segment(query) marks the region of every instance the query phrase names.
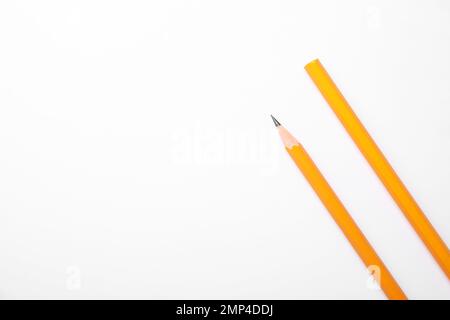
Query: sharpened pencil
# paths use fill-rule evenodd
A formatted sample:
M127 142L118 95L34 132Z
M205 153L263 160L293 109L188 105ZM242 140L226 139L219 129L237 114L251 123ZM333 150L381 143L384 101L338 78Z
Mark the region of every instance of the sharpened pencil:
M330 186L306 151L296 139L272 116L272 118L278 130L284 145L289 155L300 170L315 192L336 223L342 231L367 268L370 268L379 271L378 277L375 277L384 293L389 299L396 300L406 300L407 298L398 284L370 244L364 235Z

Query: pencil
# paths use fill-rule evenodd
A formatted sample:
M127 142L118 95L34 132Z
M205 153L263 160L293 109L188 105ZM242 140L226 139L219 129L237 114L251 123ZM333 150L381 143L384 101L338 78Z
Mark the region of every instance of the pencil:
M389 299L396 300L406 300L407 298L391 274L370 244L341 202L306 151L296 139L272 116L273 120L287 151L315 192L332 217L344 234L367 268L375 268L378 272L378 277L375 277L384 293Z
M325 69L318 59L306 64L305 69L325 99L357 146L403 213L407 219L449 279L450 279L450 254L448 248L400 179L379 148L350 106Z

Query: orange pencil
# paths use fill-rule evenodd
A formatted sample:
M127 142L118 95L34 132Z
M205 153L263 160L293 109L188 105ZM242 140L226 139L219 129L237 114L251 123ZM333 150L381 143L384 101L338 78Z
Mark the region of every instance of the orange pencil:
M306 64L305 69L321 93L359 149L402 211L407 219L449 279L450 279L450 253L447 246L427 218L374 141L356 115L318 59Z
M378 272L378 277L375 277L379 283L381 288L389 299L398 300L406 300L407 298L391 274L377 254L350 215L339 199L305 150L295 138L272 116L272 118L289 155L303 174L311 186L344 234L354 249L368 268L375 268Z

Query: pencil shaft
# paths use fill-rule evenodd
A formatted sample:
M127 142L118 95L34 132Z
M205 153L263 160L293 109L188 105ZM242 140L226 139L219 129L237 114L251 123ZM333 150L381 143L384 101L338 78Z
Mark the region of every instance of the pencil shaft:
M315 60L304 66L307 72L321 93L359 149L369 163L416 232L447 276L450 280L450 254L448 248L400 179L372 138L354 112L322 65L319 60Z
M363 234L316 166L302 146L298 144L290 148L286 148L292 159L303 174L333 218L364 263L369 269L374 267L379 271L378 278L380 286L389 299L400 300L408 299L391 274Z

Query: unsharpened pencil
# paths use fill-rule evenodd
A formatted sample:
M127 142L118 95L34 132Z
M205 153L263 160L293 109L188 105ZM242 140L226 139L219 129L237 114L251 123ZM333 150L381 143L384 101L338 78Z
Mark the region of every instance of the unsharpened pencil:
M450 280L450 253L447 246L419 206L403 183L355 113L318 59L306 64L305 69L323 96L357 146L405 216L446 275Z

